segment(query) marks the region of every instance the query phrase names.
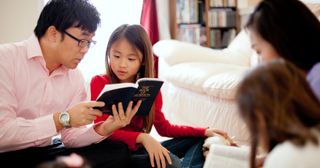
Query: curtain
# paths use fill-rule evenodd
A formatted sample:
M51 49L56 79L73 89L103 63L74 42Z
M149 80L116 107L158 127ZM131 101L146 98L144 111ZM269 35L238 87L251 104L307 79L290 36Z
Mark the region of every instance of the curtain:
M154 45L158 40L159 42L159 37L158 22L156 4L156 0L144 0L143 3L141 16L140 23L146 30L150 38L152 45ZM155 77L158 77L158 59L155 55L154 57Z

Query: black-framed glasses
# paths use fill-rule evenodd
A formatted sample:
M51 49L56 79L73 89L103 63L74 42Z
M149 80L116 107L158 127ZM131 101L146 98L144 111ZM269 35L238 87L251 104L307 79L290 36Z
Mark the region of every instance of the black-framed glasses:
M78 42L78 46L82 48L86 47L90 48L92 46L96 44L96 41L90 41L82 39L79 39L69 33L65 31L62 31L71 38L77 41Z

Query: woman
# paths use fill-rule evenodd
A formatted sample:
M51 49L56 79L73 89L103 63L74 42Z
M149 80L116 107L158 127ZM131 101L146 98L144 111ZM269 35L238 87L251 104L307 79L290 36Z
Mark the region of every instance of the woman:
M287 61L281 60L275 60L259 66L248 74L241 83L238 89L236 98L241 116L247 125L251 136L251 160L250 164L252 168L256 167L256 156L259 145L268 154L263 167L272 168L287 168L285 167L296 168L306 167L313 168L320 167L320 146L319 142L320 138L320 103L307 82L305 78L305 73L294 65Z
M307 73L307 80L320 101L320 52L319 48L320 40L320 22L312 12L299 0L264 0L259 3L254 11L250 16L246 26L250 36L252 47L260 56L262 62L270 61L271 60L281 58L291 62L299 68Z

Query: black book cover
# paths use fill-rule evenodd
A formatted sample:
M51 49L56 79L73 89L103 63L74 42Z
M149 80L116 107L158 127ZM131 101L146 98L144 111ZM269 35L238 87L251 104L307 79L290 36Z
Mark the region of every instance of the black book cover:
M113 104L117 105L121 101L125 112L128 105L131 100L135 103L139 100L143 100L136 115L145 116L149 113L153 103L155 99L163 84L162 80L155 78L141 78L135 83L137 84L131 83L108 84L107 84L102 91L96 100L105 102L105 107L96 107L103 112L107 114L112 115L112 106Z

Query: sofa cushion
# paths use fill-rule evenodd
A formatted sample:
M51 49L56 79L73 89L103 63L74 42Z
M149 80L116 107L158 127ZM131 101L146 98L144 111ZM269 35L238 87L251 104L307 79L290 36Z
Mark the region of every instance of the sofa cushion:
M249 67L228 64L218 63L196 62L192 63L183 63L175 65L169 68L169 69L165 75L166 80L180 87L192 90L197 92L207 94L216 97L227 99L234 99L236 89L244 73Z

